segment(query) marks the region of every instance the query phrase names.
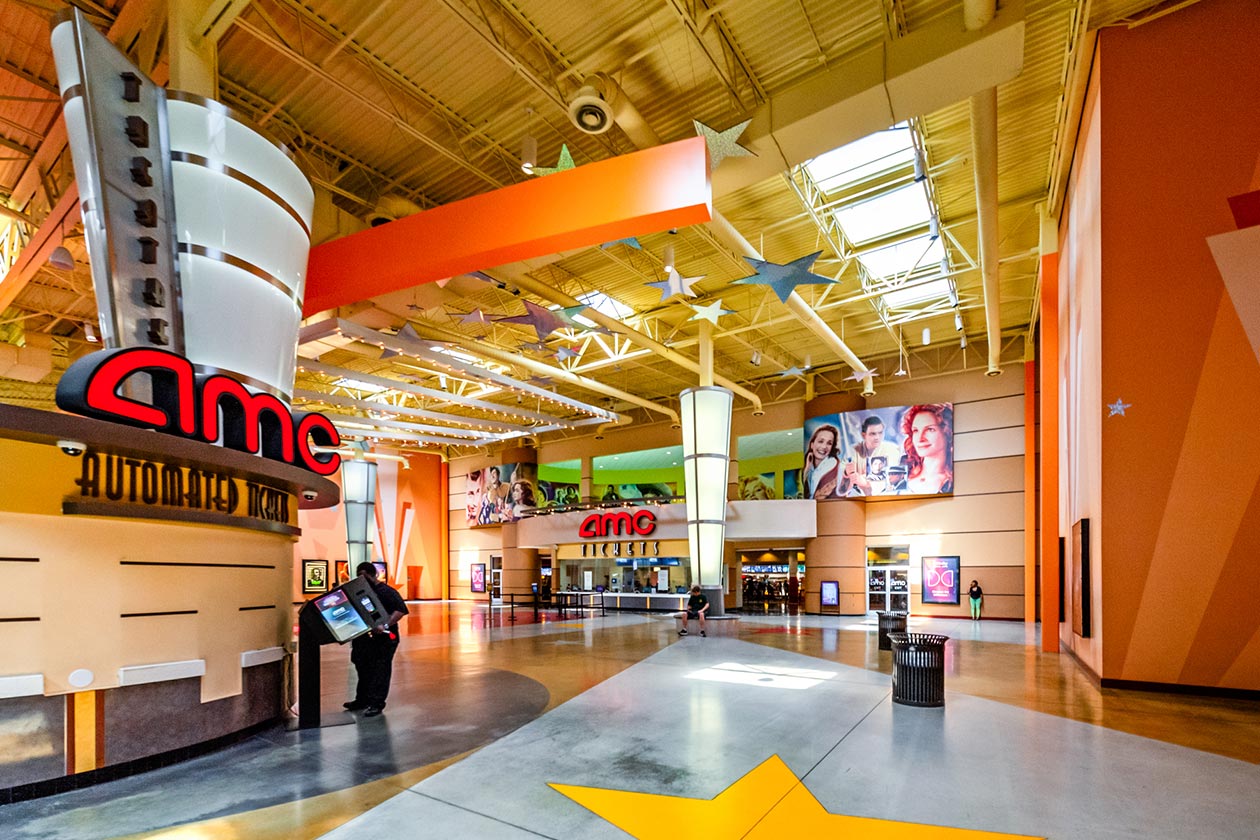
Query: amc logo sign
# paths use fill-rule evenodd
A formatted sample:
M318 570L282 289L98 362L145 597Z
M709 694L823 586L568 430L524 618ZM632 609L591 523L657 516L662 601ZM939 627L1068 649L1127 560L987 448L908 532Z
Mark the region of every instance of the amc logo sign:
M65 411L215 444L303 467L325 477L338 471L341 457L334 453L314 453L311 446L334 447L340 445L340 436L329 419L317 413L294 413L273 394L251 394L240 382L221 374L197 376L191 363L183 357L161 349L141 347L98 351L73 362L57 385L56 404ZM151 384L151 402L143 402L120 393L129 378L138 373L146 373Z
M578 531L578 536L586 538L600 538L614 536L650 535L655 531L656 523L654 513L648 509L638 509L632 513L624 511L592 513L581 522Z

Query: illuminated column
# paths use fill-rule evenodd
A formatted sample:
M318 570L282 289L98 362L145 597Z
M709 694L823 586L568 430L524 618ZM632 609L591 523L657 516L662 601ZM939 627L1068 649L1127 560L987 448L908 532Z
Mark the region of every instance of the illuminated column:
M373 561L373 535L375 531L375 517L374 513L377 464L361 457L343 458L341 467L343 499L346 513L347 535L347 551L349 572L352 576L358 563Z
M725 388L714 386L702 386L682 391L680 395L689 547L693 580L706 587L721 587L727 496L727 475L733 393ZM720 609L722 600L710 597L711 609Z
M216 101L171 90L167 94L180 283L187 357L201 369L227 372L256 391L267 391L288 402L294 381L297 334L301 316L314 196L311 186L285 148L253 128L241 115Z

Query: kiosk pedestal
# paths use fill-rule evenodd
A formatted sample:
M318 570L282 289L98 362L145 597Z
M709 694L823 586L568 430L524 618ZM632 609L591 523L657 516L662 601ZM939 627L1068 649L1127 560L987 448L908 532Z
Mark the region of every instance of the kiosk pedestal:
M298 664L298 729L319 728L321 724L321 692L320 647L331 643L343 644L384 623L388 616L367 579L358 577L304 604L299 613ZM329 725L343 725L354 720L347 714L344 718Z

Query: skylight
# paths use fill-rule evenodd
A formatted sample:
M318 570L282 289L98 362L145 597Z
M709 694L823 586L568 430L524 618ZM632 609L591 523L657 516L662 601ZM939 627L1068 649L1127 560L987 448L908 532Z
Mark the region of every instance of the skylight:
M578 296L577 300L607 316L619 320L624 320L635 313L632 308L612 298L600 291L592 291ZM579 315L575 320L595 328L595 323Z
M915 285L909 288L899 288L884 292L881 297L885 304L891 308L899 308L931 299L947 298L949 294L949 283L944 277L934 280Z
M855 244L860 244L908 228L927 225L931 216L931 211L923 183L912 183L906 186L886 193L876 198L835 210L835 215L846 235Z
M458 350L440 345L432 345L429 349L434 352L449 356L471 364L485 365L482 361L476 357L468 353Z
M814 182L826 193L866 179L880 172L913 162L914 154L911 132L906 123L900 123L889 129L876 132L846 145L823 154L807 163L805 167Z
M858 257L870 276L878 278L887 278L905 274L913 268L921 266L937 265L945 254L940 238L932 239L928 234L924 235L890 246L862 254Z

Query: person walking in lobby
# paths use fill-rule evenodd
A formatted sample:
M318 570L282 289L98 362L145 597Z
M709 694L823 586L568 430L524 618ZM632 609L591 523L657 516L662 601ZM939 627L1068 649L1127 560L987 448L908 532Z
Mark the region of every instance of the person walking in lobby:
M376 717L384 711L392 677L392 661L400 642L398 622L408 613L408 607L396 590L377 579L377 569L371 562L362 562L356 568L356 574L367 579L388 615L384 623L353 639L351 657L358 677L355 700L342 704L349 711L365 710L365 717Z
M979 620L983 595L983 591L977 580L973 579L970 584L968 592L970 605L970 614L972 620Z
M691 618L698 618L701 637L706 636L705 625L705 615L709 607L708 598L703 594L699 585L692 585L685 616L683 620L683 627L677 635L682 636L688 635L688 628Z

